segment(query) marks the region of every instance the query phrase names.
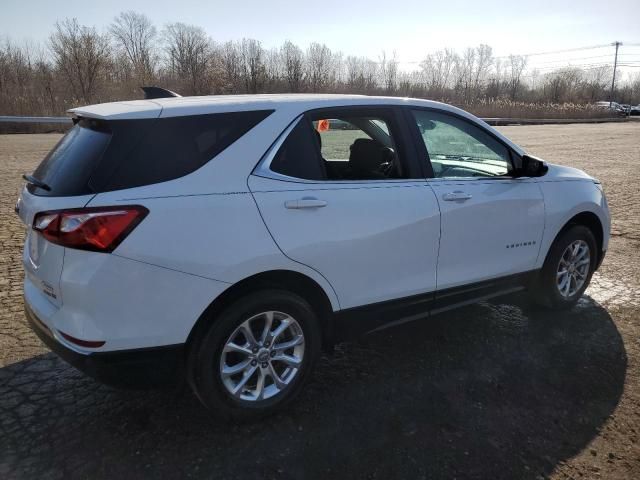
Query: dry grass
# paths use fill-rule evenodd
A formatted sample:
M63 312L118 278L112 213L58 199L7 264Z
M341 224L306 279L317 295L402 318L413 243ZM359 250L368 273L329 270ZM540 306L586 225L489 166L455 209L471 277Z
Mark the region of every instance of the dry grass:
M479 117L486 118L516 118L539 119L570 119L599 118L614 117L609 111L601 109L589 104L561 103L533 103L504 100L499 100L493 101L483 100L461 107Z

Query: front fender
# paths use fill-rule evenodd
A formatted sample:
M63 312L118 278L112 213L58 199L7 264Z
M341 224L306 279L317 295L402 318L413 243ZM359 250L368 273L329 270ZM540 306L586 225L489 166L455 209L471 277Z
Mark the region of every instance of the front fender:
M602 227L602 249L605 253L608 247L610 232L610 216L606 198L600 186L590 179L588 180L546 181L540 181L539 184L544 198L545 208L545 227L536 266L540 269L543 265L550 247L559 233L570 220L577 215L586 212L594 214L599 220Z

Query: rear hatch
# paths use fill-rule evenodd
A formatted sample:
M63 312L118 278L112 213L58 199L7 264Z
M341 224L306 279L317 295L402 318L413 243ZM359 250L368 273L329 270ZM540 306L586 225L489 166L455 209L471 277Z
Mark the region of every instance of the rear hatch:
M50 302L59 307L62 302L59 285L64 259L65 248L46 241L41 234L33 230L34 217L41 212L84 207L94 196L87 184L93 170L99 161L111 138L111 134L100 127L100 122L87 119L77 121L75 126L64 136L45 158L32 176L47 187L38 187L32 184L27 184L22 191L16 207L18 215L27 227L27 232L23 258L26 276L33 286L42 291Z

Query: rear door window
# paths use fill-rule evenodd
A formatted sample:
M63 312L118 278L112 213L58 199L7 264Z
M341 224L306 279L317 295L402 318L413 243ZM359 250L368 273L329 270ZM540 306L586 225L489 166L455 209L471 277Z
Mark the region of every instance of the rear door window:
M271 171L294 178L321 181L380 181L419 178L423 178L421 173L411 171L406 150L402 147L406 141L402 136L402 130L392 109L384 108L341 108L335 109L326 109L309 112L299 122L291 132L270 164Z
M81 119L45 159L34 173L35 178L51 186L50 192L31 186L32 192L41 195L60 196L83 195L136 187L172 180L191 173L204 165L241 137L270 114L272 110L236 112L152 119L120 120L107 121Z
M270 169L279 174L300 179L313 180L325 180L325 175L319 150L319 141L309 122L303 117L293 129L280 148L270 165Z

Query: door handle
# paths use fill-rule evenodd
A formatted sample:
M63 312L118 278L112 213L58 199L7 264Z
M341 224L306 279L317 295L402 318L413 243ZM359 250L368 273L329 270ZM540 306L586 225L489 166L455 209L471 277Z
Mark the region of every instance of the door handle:
M472 198L472 195L462 191L453 191L455 192L450 192L443 195L443 200L448 201L464 201L468 200Z
M321 200L314 198L301 198L303 199L285 201L285 208L290 209L300 209L321 208L327 206L327 201Z

